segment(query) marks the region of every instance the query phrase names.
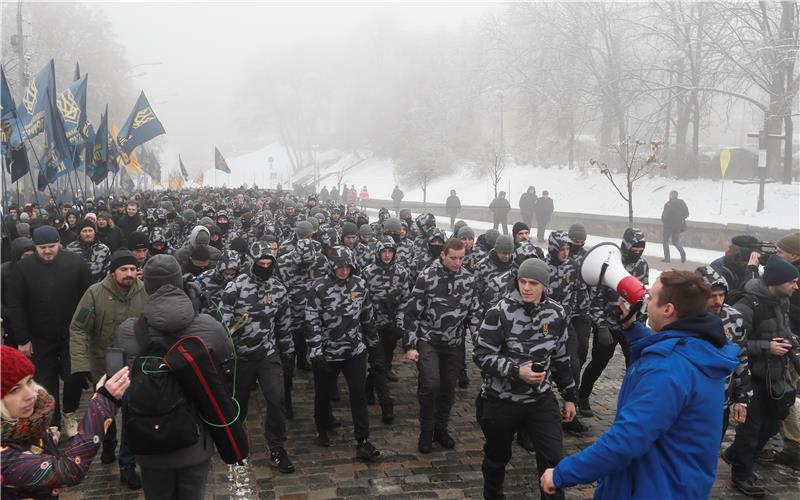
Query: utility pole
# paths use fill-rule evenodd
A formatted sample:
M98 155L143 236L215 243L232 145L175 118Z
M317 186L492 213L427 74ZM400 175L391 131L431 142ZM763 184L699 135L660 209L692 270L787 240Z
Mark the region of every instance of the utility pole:
M785 135L779 134L767 134L766 130L762 129L757 133L747 133L748 137L758 138L758 154L757 167L759 179L759 191L757 203L757 212L763 211L764 207L764 193L767 170L768 139L785 139Z

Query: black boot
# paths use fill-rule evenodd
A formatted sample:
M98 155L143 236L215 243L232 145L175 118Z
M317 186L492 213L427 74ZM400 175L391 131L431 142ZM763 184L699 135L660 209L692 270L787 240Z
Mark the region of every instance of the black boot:
M579 398L578 405L578 410L581 416L586 417L593 417L594 415L592 408L591 409L589 398Z
M393 404L392 402L383 404L381 409L382 411L382 422L387 425L391 425L394 421Z
M422 431L419 436L418 443L418 449L420 453L426 454L430 454L432 451L432 432Z
M433 435L433 440L439 443L443 448L447 449L451 449L455 447L455 442L453 438L449 435L448 431L445 427L444 429L435 429Z
M370 461L374 460L380 456L380 452L365 438L358 440L356 451L356 458L363 460Z

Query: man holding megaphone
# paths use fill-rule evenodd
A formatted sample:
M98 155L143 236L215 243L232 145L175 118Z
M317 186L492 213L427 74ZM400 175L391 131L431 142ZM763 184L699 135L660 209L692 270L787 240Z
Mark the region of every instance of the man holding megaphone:
M564 459L553 469L547 469L539 480L544 493L553 494L560 488L599 481L594 498L708 498L715 479L721 429L726 377L737 367L740 347L727 340L719 317L705 311L711 292L709 286L698 273L674 270L662 273L643 299L647 311L649 328L630 317L624 325L624 333L630 344L630 362L618 396L616 419L610 429L593 444L576 455ZM642 290L627 275L615 282L620 295L631 302ZM629 308L620 300L620 308L626 316ZM613 276L618 269L606 266ZM593 256L589 253L583 265Z

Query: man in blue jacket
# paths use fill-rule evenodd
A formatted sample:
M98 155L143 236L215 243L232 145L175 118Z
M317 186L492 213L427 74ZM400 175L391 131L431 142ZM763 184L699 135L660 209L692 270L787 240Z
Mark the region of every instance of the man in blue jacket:
M670 271L661 274L646 298L649 328L637 322L627 324L626 336L631 344L630 363L619 393L616 417L612 427L592 445L576 455L564 459L553 469L546 470L540 481L543 490L550 495L560 488L598 481L595 498L708 498L715 478L721 429L726 377L732 373L738 364L739 347L727 340L720 319L705 310L711 288L696 273L682 271Z

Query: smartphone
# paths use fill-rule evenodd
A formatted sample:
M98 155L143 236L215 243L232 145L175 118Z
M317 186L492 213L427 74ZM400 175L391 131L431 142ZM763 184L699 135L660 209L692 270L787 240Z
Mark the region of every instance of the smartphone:
M106 370L107 378L109 378L124 367L124 357L123 350L118 348L108 348L105 352Z

